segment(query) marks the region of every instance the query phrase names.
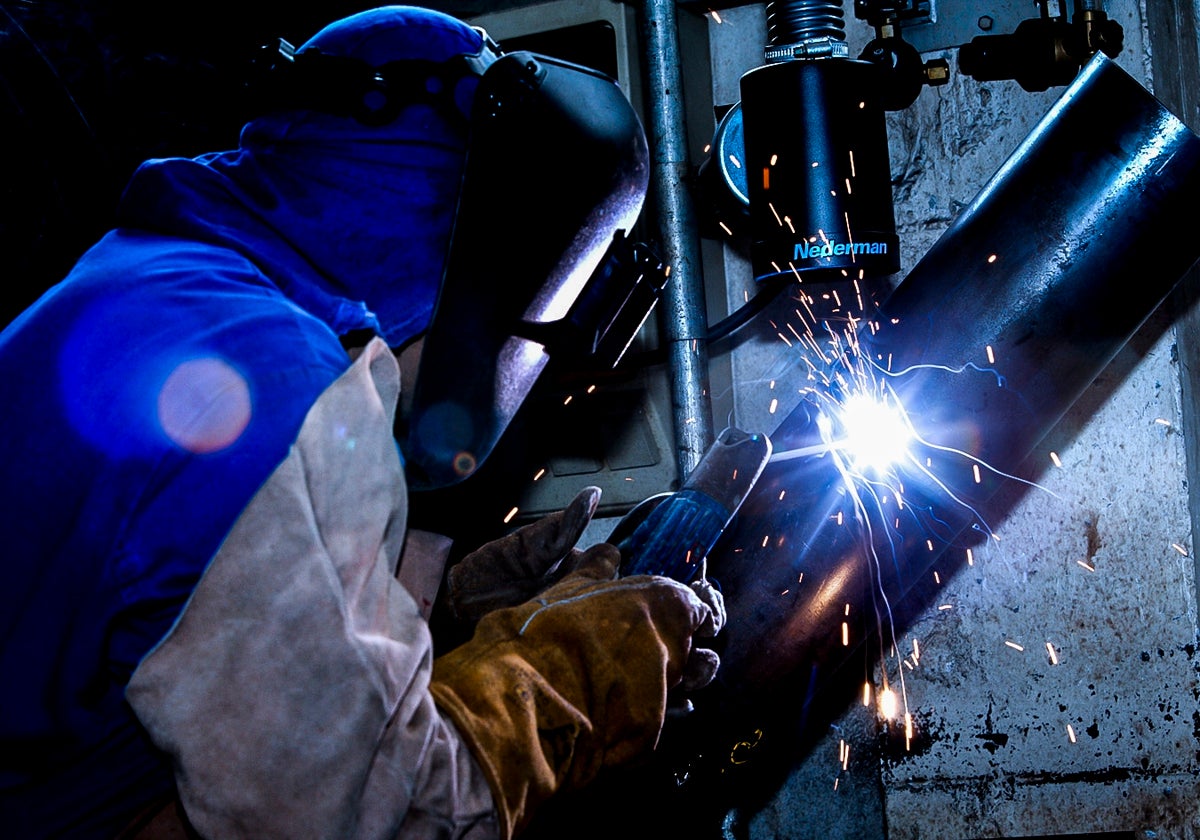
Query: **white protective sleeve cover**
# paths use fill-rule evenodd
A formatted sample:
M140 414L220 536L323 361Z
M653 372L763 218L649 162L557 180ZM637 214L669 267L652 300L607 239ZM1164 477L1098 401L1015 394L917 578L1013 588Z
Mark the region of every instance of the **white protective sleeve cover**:
M247 506L199 583L174 628L141 663L128 686L128 700L157 745L173 757L181 803L190 821L203 836L214 838L490 838L498 836L493 801L484 776L451 723L441 717L428 690L433 646L422 608L397 580L397 561L404 546L407 492L392 429L400 384L398 365L386 345L376 338L313 406L289 455ZM405 563L420 561L406 550ZM432 578L426 571L409 578Z

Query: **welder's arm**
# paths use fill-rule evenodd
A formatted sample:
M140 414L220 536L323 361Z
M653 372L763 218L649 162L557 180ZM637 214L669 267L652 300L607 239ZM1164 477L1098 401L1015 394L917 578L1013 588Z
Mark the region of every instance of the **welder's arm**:
M725 620L720 594L703 582L690 587L660 576L617 577L620 555L614 546L602 542L575 558L575 569L539 596L519 606L494 610L484 615L470 641L435 660L431 690L439 707L448 714L470 745L490 782L505 836L512 836L528 824L538 807L556 793L579 788L592 780L603 768L619 765L655 747L663 724L670 689L681 684L694 688L709 682L718 664L714 652L695 649L694 638L715 635Z
M376 340L313 406L290 453L246 508L205 573L172 631L140 664L128 686L127 699L154 742L173 762L180 801L192 825L206 838L455 838L489 840L499 835L489 783L455 727L438 712L428 688L433 661L431 636L419 606L396 578L398 556L412 548L405 536L407 493L391 428L399 381L395 362L386 346Z

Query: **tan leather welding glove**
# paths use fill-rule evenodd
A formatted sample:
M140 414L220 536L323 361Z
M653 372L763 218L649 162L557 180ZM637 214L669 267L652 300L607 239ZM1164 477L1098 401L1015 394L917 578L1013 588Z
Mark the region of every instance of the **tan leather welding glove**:
M508 838L524 828L538 807L555 793L579 788L593 779L602 768L617 766L656 747L665 716L668 692L685 678L694 686L714 673L715 652L709 651L693 660L694 637L716 635L724 613L704 601L696 589L659 576L616 577L621 556L615 547L603 542L582 553L577 568L538 597L519 606L492 611L481 619L471 640L435 660L431 690L438 706L456 725L490 781L501 824ZM707 596L720 600L714 589Z
M521 604L570 572L582 553L574 547L591 521L601 496L600 487L587 487L580 491L568 506L485 545L463 557L447 574L446 602L452 614L459 619L474 621L493 609Z

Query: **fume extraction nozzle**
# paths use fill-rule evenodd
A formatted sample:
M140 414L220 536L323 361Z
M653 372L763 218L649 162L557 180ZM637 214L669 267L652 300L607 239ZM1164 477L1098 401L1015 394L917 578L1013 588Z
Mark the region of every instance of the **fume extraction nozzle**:
M896 233L884 112L889 104L891 70L872 60L849 59L841 3L828 0L795 0L767 3L768 44L764 51L765 63L741 76L741 100L726 113L718 129L710 158L701 169L702 183L720 182L736 199L737 223L747 235L754 276L759 281L790 277L802 282L851 281L890 276L899 269L899 241Z
M891 275L899 269L899 241L895 231L884 111L878 97L873 64L831 56L825 59L786 58L749 71L741 80L743 126L754 275L760 281L779 274L816 275L818 279Z

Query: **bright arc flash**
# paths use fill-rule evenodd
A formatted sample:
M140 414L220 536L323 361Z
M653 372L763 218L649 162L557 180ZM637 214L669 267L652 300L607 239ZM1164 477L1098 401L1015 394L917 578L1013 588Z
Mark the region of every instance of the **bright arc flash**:
M869 470L883 474L905 458L913 434L902 411L885 399L878 399L866 393L851 394L842 404L838 412L839 437L835 445L844 452L855 469L861 473Z

